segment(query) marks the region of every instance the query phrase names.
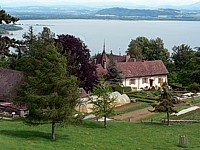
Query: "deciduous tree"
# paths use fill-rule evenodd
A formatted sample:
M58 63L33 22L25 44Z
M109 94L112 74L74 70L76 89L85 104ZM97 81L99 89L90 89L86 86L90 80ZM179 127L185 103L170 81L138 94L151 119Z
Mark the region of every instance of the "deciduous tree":
M144 37L138 37L134 40L132 39L129 45L129 47L127 51L131 56L132 58L148 60L162 60L165 65L168 65L169 61L169 53L167 49L165 47L164 49L164 44L162 39L161 38L151 39L149 40L148 38Z
M188 45L183 44L179 46L174 46L172 50L173 50L171 57L175 65L177 70L181 70L186 64L194 55L194 50L193 52L192 48Z
M82 87L87 91L88 91L92 90L93 86L97 83L98 79L96 72L96 68L94 64L92 63L90 63L90 52L84 42L72 35L67 35L61 34L63 35L58 35L58 37L59 38L55 39L57 45L61 46L62 50L61 49L61 54L66 55L71 55L71 59L73 60L69 61L73 64L75 64L75 68L72 68L72 74L78 77L80 83L80 87Z

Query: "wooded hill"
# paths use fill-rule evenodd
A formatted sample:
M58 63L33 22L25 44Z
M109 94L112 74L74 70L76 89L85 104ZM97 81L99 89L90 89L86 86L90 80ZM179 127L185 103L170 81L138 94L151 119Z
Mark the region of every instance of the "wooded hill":
M120 19L137 20L200 20L200 17L198 17L198 13L190 13L190 12L173 9L131 9L115 7L114 8L110 8L99 10L96 14L96 16L100 17L104 17L112 19Z

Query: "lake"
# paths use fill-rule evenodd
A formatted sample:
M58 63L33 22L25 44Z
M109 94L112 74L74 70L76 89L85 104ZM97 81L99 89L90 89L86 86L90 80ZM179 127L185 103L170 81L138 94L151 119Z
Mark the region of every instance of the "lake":
M104 39L106 43L106 50L109 54L111 49L115 54L120 54L118 53L124 54L127 49L131 39L134 39L139 36L144 36L150 39L154 39L159 36L164 42L167 49L171 52L173 46L175 45L177 46L181 44L187 44L193 47L200 46L200 42L199 38L200 34L200 22L196 21L132 21L110 20L92 20L70 19L59 19L57 20L21 20L18 22L24 29L19 31L11 32L15 35L12 36L20 40L22 38L22 34L28 31L29 26L33 26L34 32L36 34L42 30L44 26L49 27L56 35L61 34L70 34L74 35L82 40L87 45L90 50L92 55L99 52L102 52Z

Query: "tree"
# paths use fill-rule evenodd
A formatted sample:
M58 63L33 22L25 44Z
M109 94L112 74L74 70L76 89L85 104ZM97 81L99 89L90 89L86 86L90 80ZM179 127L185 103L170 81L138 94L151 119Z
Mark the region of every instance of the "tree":
M107 117L113 114L114 112L114 108L115 98L111 98L110 95L110 89L108 85L105 81L101 80L98 85L95 86L93 91L92 95L89 100L90 103L93 104L93 113L98 117L104 117L104 127L107 128Z
M6 24L13 23L14 23L18 21L20 19L15 17L14 17L9 14L6 13L5 10L0 10L0 23L1 25L4 21Z
M131 40L130 45L129 43L127 53L129 53L131 57L131 58L142 59L143 57L142 52L142 48L136 40Z
M164 44L162 39L158 38L154 39L149 39L145 37L138 37L134 40L131 40L129 47L127 51L131 56L132 58L148 60L162 60L165 65L168 65L169 59L169 53L167 49L165 47L164 49Z
M120 73L122 72L118 71L116 62L112 56L111 54L110 57L107 69L108 73L106 79L108 81L113 84L114 82L114 84L118 84L121 83L122 79L122 76L121 78Z
M63 35L58 35L58 37L56 40L55 38L56 44L62 48L61 53L61 54L66 55L71 55L71 64L75 64L75 67L71 69L72 74L78 77L80 83L80 87L82 87L87 91L88 91L92 90L93 86L97 83L98 79L96 72L96 66L92 63L90 63L90 54L89 50L85 44L80 39L75 37L72 35L65 35L61 34Z
M174 46L172 50L173 50L171 57L175 65L177 70L181 70L190 59L194 56L194 52L190 46L188 45L183 44L179 46Z
M54 42L55 37L55 33L52 32L48 27L44 27L42 32L40 33L39 33L38 37L40 41L47 44L48 43L54 43L55 41Z
M169 118L171 113L175 113L177 112L174 108L173 100L171 96L171 94L167 87L163 87L163 91L161 95L161 97L158 103L152 105L152 108L153 106L154 110L150 112L165 112L167 115L167 124L170 125Z
M196 83L200 84L200 77L199 79L200 75L200 56L198 56L199 51L198 53L197 51L194 55L184 66L178 73L178 75L179 83L180 83L185 86L187 86L191 84Z
M37 37L34 33L33 27L31 26L30 25L28 32L23 34L22 36L24 40L26 49L28 49L25 51L28 51L29 47L32 43L34 41L38 38Z
M30 46L30 50L26 54L17 60L17 69L23 71L27 77L27 79L25 83L22 87L18 96L14 101L18 103L25 104L29 112L28 116L25 119L27 124L36 125L47 123L52 123L52 139L56 140L55 127L56 124L64 124L68 123L74 119L76 119L74 116L75 111L74 109L78 101L79 95L78 93L77 78L71 75L67 72L67 68L70 65L66 63L66 58L60 54L55 46L51 44L46 45L38 40L35 40Z

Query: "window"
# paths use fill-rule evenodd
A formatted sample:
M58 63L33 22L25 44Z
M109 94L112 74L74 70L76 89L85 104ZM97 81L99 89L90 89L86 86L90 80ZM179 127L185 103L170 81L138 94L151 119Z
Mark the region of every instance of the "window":
M142 78L142 83L145 84L143 83L148 83L148 78Z
M136 80L134 79L130 79L129 81L129 85L134 84L135 86Z

